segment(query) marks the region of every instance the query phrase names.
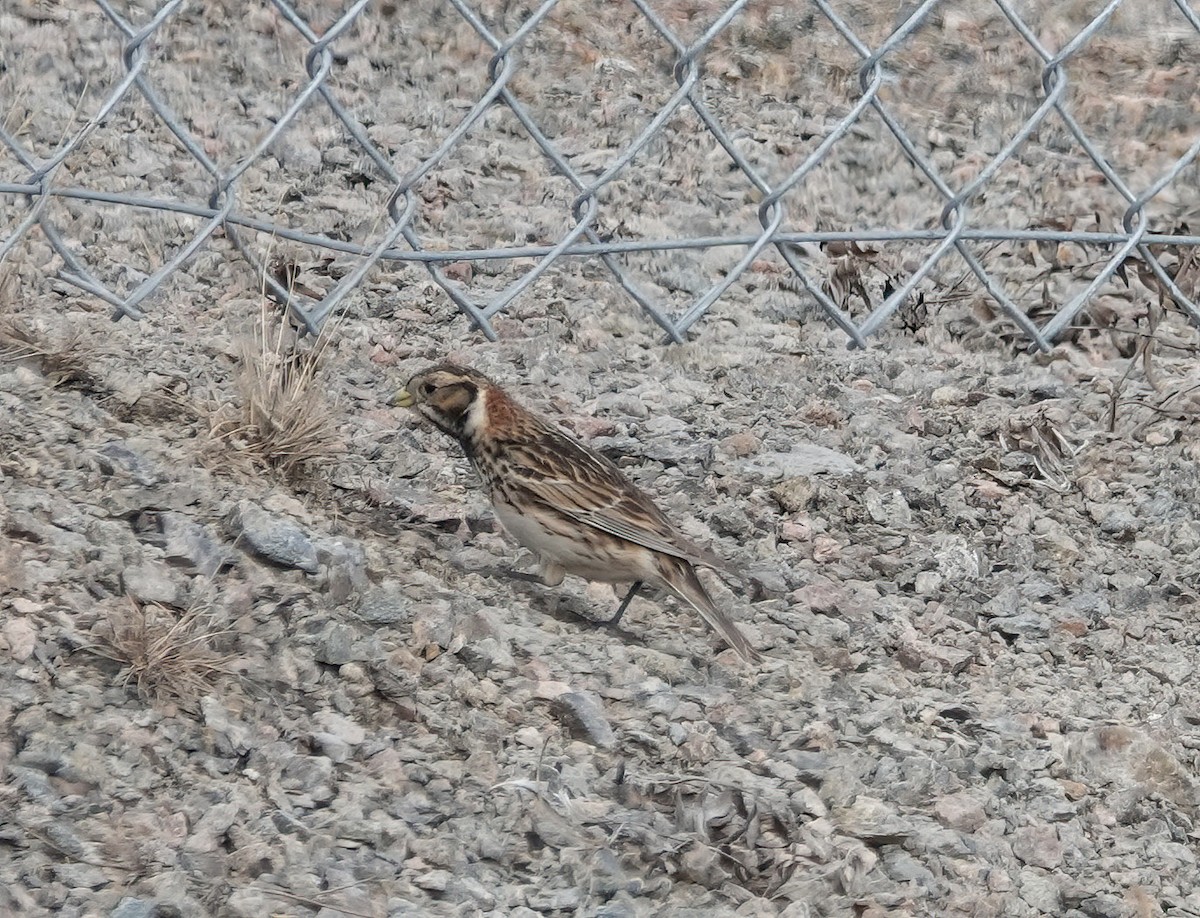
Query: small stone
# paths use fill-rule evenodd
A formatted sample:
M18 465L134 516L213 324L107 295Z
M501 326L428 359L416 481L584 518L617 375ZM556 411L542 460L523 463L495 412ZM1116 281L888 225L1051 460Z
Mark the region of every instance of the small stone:
M598 414L623 416L639 419L646 419L649 415L649 410L643 401L637 396L622 392L606 392L599 395L595 402L595 409Z
M809 477L819 474L846 475L862 470L859 464L842 453L817 444L794 444L790 452L762 453L752 460L741 462L741 468L745 472L759 475L770 480L783 480L799 477Z
M342 764L349 759L351 751L349 744L338 737L330 733L319 731L311 734L311 739L322 754L335 764Z
M1014 855L1021 861L1030 866L1051 870L1055 869L1063 863L1063 850L1054 826L1032 826L1017 828L1012 834L1012 847Z
M313 720L327 731L349 745L354 746L363 743L366 738L366 730L359 724L349 718L331 711L320 711L313 715Z
M967 399L967 395L966 391L960 388L952 386L943 386L934 390L930 395L931 404L935 406L952 406L961 405L965 403Z
M414 878L413 883L420 888L438 892L444 892L453 877L449 870L434 869Z
M207 808L202 816L192 827L184 846L187 851L202 853L215 851L221 846L228 831L237 819L241 811L240 805L233 803L220 803Z
M603 706L599 696L592 692L572 691L557 696L551 703L551 708L559 719L575 737L583 739L598 747L606 749L614 747L616 741L616 737L605 716Z
M1090 629L1090 625L1088 621L1084 619L1076 617L1069 617L1055 621L1055 630L1074 638L1080 638L1087 634Z
M793 602L804 605L816 613L831 616L845 615L848 606L852 605L850 593L845 587L824 577L819 577L807 585L792 592L790 597Z
M1086 796L1088 792L1087 786L1081 783L1067 779L1059 779L1059 784L1062 786L1064 794L1068 800L1075 801L1079 800Z
M113 441L99 448L96 453L97 463L105 474L111 475L122 474L130 478L136 483L144 487L150 487L159 483L162 477L152 463L139 452L132 448L127 441Z
M1002 869L995 869L988 872L987 884L989 889L995 892L1006 892L1012 889L1014 885L1013 877L1006 871Z
M524 727L514 732L513 739L519 744L528 748L540 748L543 743L543 737L540 731L534 727Z
M324 755L305 756L297 755L288 760L282 771L280 778L280 786L299 800L307 799L317 802L328 800L334 795L333 787L334 763Z
M425 648L435 647L443 649L450 646L454 638L457 615L449 602L437 599L422 604L414 609L414 614L411 621L411 633L418 647Z
M5 621L0 632L9 654L13 660L19 663L24 663L31 657L36 647L37 631L27 618L19 617Z
M482 678L491 674L511 669L514 664L514 659L506 644L494 637L487 636L469 641L458 650L458 655L471 672Z
M892 806L880 799L859 795L850 806L835 819L844 832L871 845L900 844L915 832L911 821L900 816Z
M390 468L390 474L392 478L413 478L428 469L432 463L429 455L409 433L401 434L397 445L398 447L392 454L392 464Z
M160 562L147 562L142 564L126 568L122 573L122 585L124 591L142 602L150 602L179 607L180 603L180 587L173 579L167 566Z
M934 805L934 812L937 819L948 827L971 834L986 822L987 818L984 807L978 795L964 791L947 795L939 799Z
M1065 531L1055 528L1038 535L1035 540L1035 545L1040 553L1055 560L1060 564L1065 565L1073 563L1081 557L1083 553L1076 539Z
M909 641L900 645L897 651L897 660L908 669L919 672L944 671L955 673L960 672L974 659L973 652L958 648L942 646L920 641Z
M64 884L74 889L81 889L98 890L107 886L112 882L102 868L94 865L83 863L68 863L57 864L53 870Z
M1020 898L1041 915L1062 915L1062 898L1058 882L1053 878L1037 870L1028 867L1021 870L1018 891Z
M317 550L306 533L291 520L268 513L250 501L242 500L230 518L230 525L240 544L244 544L264 559L281 567L298 569L311 574L317 573L319 569Z
M189 566L202 576L211 577L229 565L232 561L230 554L216 542L207 529L181 513L166 510L158 518L158 526L165 540L164 553L169 561L181 562Z
M1175 442L1179 437L1179 428L1171 427L1164 431L1154 430L1149 431L1145 436L1145 442L1148 446L1155 447L1160 447L1168 445Z
M779 537L781 541L788 542L802 542L809 541L812 536L812 527L806 522L800 522L788 520L781 523L779 530Z
M217 695L206 695L199 702L206 726L213 738L213 745L218 752L227 755L242 755L255 746L255 740L252 728L232 715Z
M571 418L571 425L576 436L585 441L604 436L613 436L619 433L618 426L609 419L585 416Z
M799 790L791 795L790 802L793 811L802 816L808 817L822 818L828 816L828 809L818 793L812 788L802 786Z
M124 897L109 914L109 918L156 918L160 913L159 904L152 900L141 899L132 897Z
M678 418L667 415L651 415L641 427L647 433L658 435L665 434L678 434L687 430L686 422Z
M399 584L387 582L378 587L370 588L363 594L356 610L357 616L367 624L378 625L392 625L405 624L411 621L413 614L410 601Z
M1051 628L1051 622L1046 616L1031 612L1012 616L993 619L988 623L991 630L1010 638L1022 637L1029 639L1043 638L1049 635Z
M316 646L314 653L315 659L322 663L337 665L358 661L364 658L360 648L355 645L356 632L349 625L333 621L327 628Z
M771 496L786 513L797 513L806 509L815 496L816 488L808 477L792 477L784 480L775 485L770 491Z
M1079 910L1088 918L1127 918L1136 913L1131 911L1130 904L1124 900L1110 895L1097 895L1082 900L1079 904ZM1160 910L1142 912L1144 914L1162 914Z
M371 362L383 366L395 366L398 362L398 358L382 345L378 343L374 345L369 353L368 358Z
M1140 523L1127 506L1116 504L1089 507L1089 511L1098 524L1101 531L1114 538L1122 540L1133 539L1140 528Z
M276 894L254 887L235 888L222 904L222 912L233 918L257 918L261 916L274 914L278 908L278 900ZM154 912L151 918L159 918L158 913Z
M326 567L328 580L327 589L331 599L335 602L342 602L356 591L360 592L368 588L369 582L366 572L367 563L365 549L357 542L346 539L325 539L315 543L318 562Z
M888 876L899 882L910 883L929 889L936 887L937 881L933 873L924 865L910 854L899 847L890 847L884 852L881 866Z
M20 766L35 769L49 775L57 775L70 769L70 759L67 746L60 740L38 733L28 739L14 760Z
M940 591L943 583L943 578L941 574L935 571L921 571L916 576L914 580L914 589L917 594L923 596L930 596L934 595Z
M836 539L828 536L819 536L813 539L813 560L818 563L832 563L840 560L842 553L841 543Z
M911 525L911 511L908 504L899 490L880 492L873 488L868 488L863 495L863 504L872 520L882 525L895 529L908 529Z
M737 458L744 458L754 454L761 448L762 442L755 434L747 430L723 438L718 445L718 453Z

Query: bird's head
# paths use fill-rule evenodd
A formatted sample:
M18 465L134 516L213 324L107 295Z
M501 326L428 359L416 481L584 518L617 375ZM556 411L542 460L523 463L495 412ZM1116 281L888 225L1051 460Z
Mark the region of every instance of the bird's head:
M444 432L466 444L487 425L486 410L489 393L499 391L493 382L482 374L470 368L448 362L444 362L417 373L409 381L405 387L394 394L389 401L391 406L412 408Z

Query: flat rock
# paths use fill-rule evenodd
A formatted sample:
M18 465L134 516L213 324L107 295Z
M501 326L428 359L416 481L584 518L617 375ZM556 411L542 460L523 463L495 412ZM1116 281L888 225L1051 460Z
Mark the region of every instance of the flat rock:
M616 737L605 715L603 706L599 696L591 692L569 691L558 695L552 700L551 708L572 734L602 748L612 748L616 742Z
M758 475L770 480L776 480L801 477L805 478L821 474L838 475L848 475L862 470L859 464L844 454L832 449L813 444L795 444L789 452L761 452L752 459L740 462L739 466L743 472Z
M281 567L298 569L311 574L318 573L319 561L317 550L308 534L292 520L269 513L250 501L242 500L228 521L232 534L237 540L237 544L244 545L262 558Z
M1063 851L1055 827L1051 825L1036 826L1020 827L1014 830L1011 843L1014 855L1024 864L1049 870L1057 869L1063 863Z
M934 806L934 812L939 821L951 828L968 833L973 832L985 823L987 817L983 804L985 798L982 794L965 791L947 795L937 800Z

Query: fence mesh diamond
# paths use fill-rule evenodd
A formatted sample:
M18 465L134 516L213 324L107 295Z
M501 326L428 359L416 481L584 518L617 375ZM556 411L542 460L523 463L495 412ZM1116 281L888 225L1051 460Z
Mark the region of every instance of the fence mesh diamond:
M163 291L180 272L203 273L204 258L235 251L313 333L373 274L417 265L486 336L495 337L494 320L568 263L590 265L676 342L717 304L736 313L781 292L815 305L858 345L899 315L907 324L950 295L972 298L973 314L1007 322L1043 350L1080 323L1111 324L1153 297L1200 325L1191 219L1200 211L1199 15L1185 0L1060 5L987 0L909 3L898 17L872 3L671 0L597 4L576 0L327 4L165 2L152 12L135 3L15 1L0 14L0 262L20 246L47 246L46 270L132 319L164 306ZM282 246L328 266L323 289L300 282Z

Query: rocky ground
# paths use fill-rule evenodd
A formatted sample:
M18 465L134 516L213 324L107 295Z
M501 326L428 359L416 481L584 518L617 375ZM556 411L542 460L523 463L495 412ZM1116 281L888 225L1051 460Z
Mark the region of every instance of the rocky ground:
M418 268L380 270L322 340L295 342L258 298L256 278L215 241L138 323L110 323L105 309L55 278L56 257L35 232L0 267L0 913L72 916L467 915L1063 916L1097 918L1200 915L1197 636L1200 553L1196 333L1131 276L1107 285L1080 327L1050 355L1032 355L950 264L926 290L925 309L887 327L870 351L854 351L768 263L721 301L687 344L670 348L593 264L559 266L498 320L499 343L483 342ZM746 584L707 581L767 659L747 666L685 609L658 595L636 600L618 633L591 623L613 611L614 592L572 579L553 590L506 576L533 561L501 533L458 448L386 399L413 371L447 355L474 365L620 463L686 531L746 574ZM519 153L480 145L454 166L471 187L442 212L449 245L487 236L497 216L540 234L559 190L520 210L503 193L524 183L486 163ZM160 217L120 224L84 205L54 205L116 283L174 226ZM1042 289L1051 303L1085 284L1097 254L1034 248L991 253L1017 290ZM336 162L279 154L246 198L264 201L311 166L303 207L341 186L344 228L368 222L371 189L346 190ZM359 36L369 49L441 36L450 50L466 46L461 34L423 6L424 26L373 10ZM635 268L667 298L696 265L716 272L725 253L697 263L649 257ZM121 133L113 126L72 169L100 174ZM459 279L485 290L519 265L462 267ZM1194 183L1165 204L1164 221L1195 219ZM391 131L410 131L428 102L397 99ZM1151 152L1173 149L1181 120L1159 116ZM739 41L769 46L773 20L749 18ZM236 40L271 43L265 11ZM887 170L870 170L853 190L867 201ZM848 155L830 174L863 175L863 162ZM877 295L883 271L862 266L867 295ZM435 56L412 64L461 81ZM195 12L176 32L218 28ZM1047 166L1030 159L1006 194ZM920 209L901 193L885 217ZM659 187L656 172L613 194ZM346 91L370 93L365 67ZM993 16L968 25L1003 35Z

